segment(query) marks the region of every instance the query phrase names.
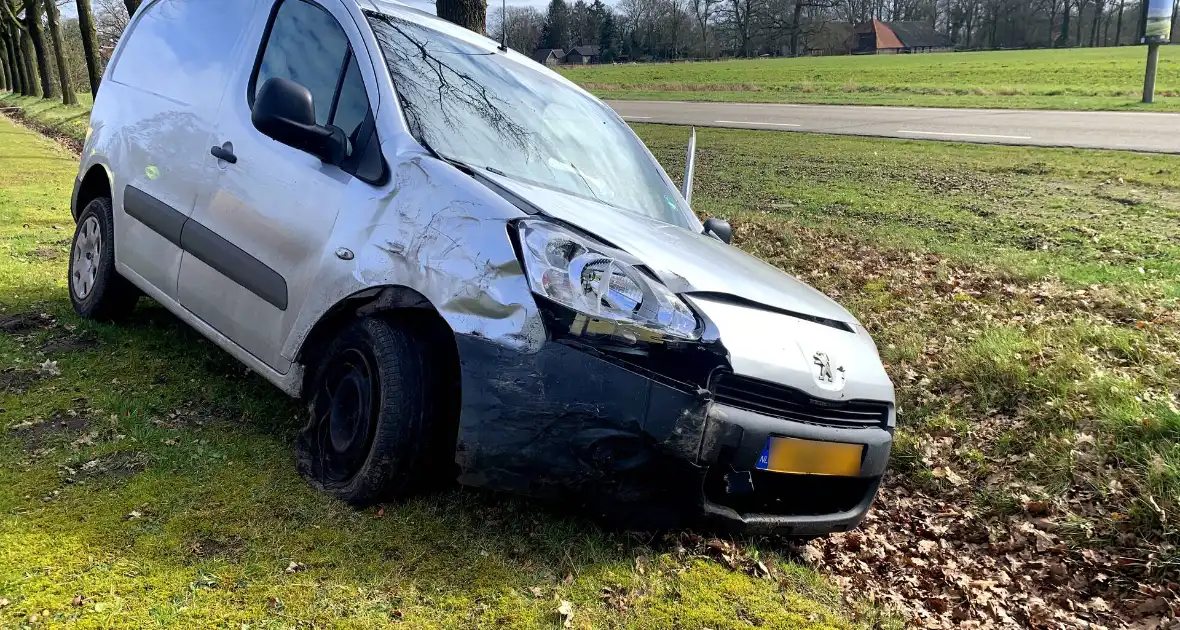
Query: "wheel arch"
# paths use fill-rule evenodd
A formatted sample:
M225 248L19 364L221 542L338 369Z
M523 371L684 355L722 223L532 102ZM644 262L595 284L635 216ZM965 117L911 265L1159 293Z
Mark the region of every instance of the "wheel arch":
M113 189L110 174L105 166L101 164L93 164L81 179L77 180L71 204L71 212L75 223L83 209L96 198L105 197L113 200Z
M436 307L421 293L411 288L398 285L383 285L364 289L341 299L324 312L308 332L295 355L295 361L306 366L301 392L306 396L317 372L315 363L319 355L331 341L339 330L355 319L380 314L386 315L410 322L418 333L439 352L434 355L444 359L457 378L459 359L454 337L454 331Z

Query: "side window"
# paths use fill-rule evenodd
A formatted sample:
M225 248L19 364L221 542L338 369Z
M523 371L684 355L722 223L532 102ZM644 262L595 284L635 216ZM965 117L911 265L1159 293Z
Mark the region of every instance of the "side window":
M259 58L248 96L251 107L258 91L268 79L278 77L291 80L307 88L312 94L318 124L339 126L350 139L349 154L355 150L363 123L370 118L370 105L359 70L345 33L333 17L325 10L305 0L281 0Z

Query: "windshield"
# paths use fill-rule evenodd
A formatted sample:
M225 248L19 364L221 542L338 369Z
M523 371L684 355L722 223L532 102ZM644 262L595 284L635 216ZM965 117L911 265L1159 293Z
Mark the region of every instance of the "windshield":
M410 130L420 142L447 159L515 179L587 198L675 225L692 228L684 200L630 129L604 104L580 92L531 62L521 63L428 26L391 15L366 12L398 93Z

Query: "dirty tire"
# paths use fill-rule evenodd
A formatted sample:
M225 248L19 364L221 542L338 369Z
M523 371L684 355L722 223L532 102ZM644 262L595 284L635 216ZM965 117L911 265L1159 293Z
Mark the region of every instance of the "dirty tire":
M300 434L296 447L299 472L314 486L340 500L363 507L391 497L407 495L423 486L431 440L428 432L437 390L424 346L409 327L381 317L368 317L351 322L328 346L318 362L309 397L309 422Z
M75 312L81 317L101 321L117 320L129 314L135 307L140 294L136 287L119 275L115 267L114 248L114 229L111 199L101 197L93 200L84 208L77 221L75 233L71 246L68 274L69 294Z

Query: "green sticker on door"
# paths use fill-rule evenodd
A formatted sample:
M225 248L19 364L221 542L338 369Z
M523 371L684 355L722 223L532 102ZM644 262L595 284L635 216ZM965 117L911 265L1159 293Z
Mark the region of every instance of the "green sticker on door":
M148 179L153 180L157 179L159 175L159 169L154 165L148 165L145 169L144 173Z

